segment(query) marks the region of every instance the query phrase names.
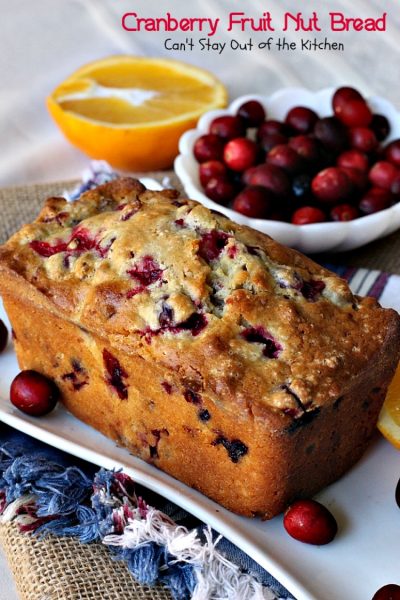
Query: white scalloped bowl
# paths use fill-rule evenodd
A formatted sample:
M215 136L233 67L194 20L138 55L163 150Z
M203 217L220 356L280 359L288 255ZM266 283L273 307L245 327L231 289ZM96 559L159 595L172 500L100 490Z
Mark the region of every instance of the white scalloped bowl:
M248 95L237 98L226 110L213 110L203 115L199 121L196 129L188 131L181 137L179 145L180 154L175 161L175 171L182 183L188 197L200 202L209 208L219 211L238 223L246 225L265 233L284 244L298 249L306 253L347 251L365 245L376 239L386 236L400 227L400 203L377 213L346 222L330 222L297 226L289 223L248 217L212 201L204 193L199 181L198 164L193 155L193 146L198 137L208 132L211 121L218 116L236 113L237 109L246 101L252 99L258 100L265 108L269 118L283 120L289 109L297 105L307 106L313 109L321 116L328 116L332 114L331 99L335 88L329 88L314 92L299 88L287 88L277 92L270 96ZM371 97L367 99L373 111L385 115L390 122L391 132L385 143L400 136L400 114L391 103L380 97Z

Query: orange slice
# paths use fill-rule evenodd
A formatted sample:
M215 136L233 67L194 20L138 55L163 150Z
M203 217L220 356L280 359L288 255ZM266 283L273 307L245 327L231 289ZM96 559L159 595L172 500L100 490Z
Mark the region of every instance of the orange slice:
M377 426L380 431L396 448L400 449L400 364L389 387L385 401L379 416Z
M79 69L56 88L47 99L48 110L68 140L91 157L108 161L112 166L132 170L155 170L170 167L178 151L178 141L183 132L195 126L199 117L208 110L226 106L227 94L225 87L210 72L175 60L128 56L113 56L89 64Z

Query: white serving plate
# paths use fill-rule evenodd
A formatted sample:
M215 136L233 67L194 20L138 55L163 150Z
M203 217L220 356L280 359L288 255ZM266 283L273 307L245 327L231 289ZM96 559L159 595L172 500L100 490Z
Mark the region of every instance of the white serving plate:
M47 416L39 418L28 417L13 407L8 399L10 383L19 370L12 346L10 342L7 349L0 357L0 420L13 427L55 447L105 468L123 468L137 482L155 491L184 508L217 530L241 548L280 581L299 600L370 600L377 589L388 583L400 583L400 513L394 499L394 492L400 473L399 453L388 443L378 436L362 460L341 480L330 486L316 497L334 513L339 525L339 533L332 543L321 547L306 545L292 539L284 532L281 515L267 522L236 516L201 494L132 455L98 432L79 421L60 406ZM9 323L0 302L0 318Z
M198 137L208 132L210 123L218 116L236 113L237 109L246 101L252 99L258 100L265 108L269 118L282 120L290 108L299 105L312 108L321 116L332 116L331 99L335 88L328 88L315 92L300 88L285 88L270 96L248 95L237 98L227 109L210 111L201 117L196 128L184 133L180 140L179 147L180 155L176 158L174 168L184 187L187 195L212 209L217 210L238 223L250 226L271 236L283 244L296 248L306 253L347 251L364 245L376 239L386 236L400 227L400 203L380 212L347 222L340 223L332 222L298 226L289 223L251 218L214 202L205 195L200 184L198 174L198 164L193 155L193 146ZM391 131L385 143L400 137L400 114L390 102L380 97L372 97L367 99L374 112L384 114L390 122Z

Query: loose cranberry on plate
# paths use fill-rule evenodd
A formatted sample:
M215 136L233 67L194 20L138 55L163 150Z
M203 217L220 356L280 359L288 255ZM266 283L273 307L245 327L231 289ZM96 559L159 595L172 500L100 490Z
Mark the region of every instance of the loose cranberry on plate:
M215 134L222 138L226 141L245 135L246 131L245 126L243 122L239 117L235 116L228 116L220 116L213 120L209 128L210 134Z
M364 127L354 127L349 130L350 143L351 147L359 150L368 154L376 150L378 146L378 142L374 133L371 129Z
M32 416L42 416L54 409L59 398L59 391L57 387L53 382L43 375L33 370L23 370L14 379L11 385L10 392L10 399L12 404L21 411Z
M377 161L372 167L369 173L369 179L374 186L380 187L387 190L391 190L391 188L399 172L397 168L391 163L387 161Z
M234 200L232 207L238 212L247 216L255 218L268 218L273 212L276 197L267 188L260 186L249 186L244 189Z
M330 216L333 221L342 221L340 222L354 220L360 216L359 212L355 206L345 203L336 205L336 206L332 208L330 212Z
M378 187L374 187L368 190L361 200L359 204L359 208L361 212L365 215L372 214L378 212L387 208L392 205L393 199L392 194L388 191Z
M7 345L8 339L8 332L7 328L2 320L0 318L0 353L2 353L5 349Z
M233 198L236 192L236 188L234 184L231 180L227 175L220 175L220 176L211 178L207 183L205 187L205 192L207 196L212 200L220 204L225 205Z
M261 103L255 100L250 100L241 105L238 110L237 114L243 121L247 127L257 127L262 124L265 120L266 116L266 112Z
M226 166L220 161L212 160L200 164L199 169L199 175L200 181L203 187L205 187L211 178L218 177L226 175L227 171Z
M297 225L303 225L319 223L326 221L326 216L324 212L320 209L316 207L309 206L305 206L298 209L294 212L292 216L291 223Z
M201 163L212 160L221 160L223 155L224 145L224 141L220 136L213 134L206 134L197 139L194 145L193 152L196 159L199 163Z
M284 515L283 523L286 530L290 536L304 543L316 545L323 545L332 541L336 535L337 531L337 524L335 519L328 509L317 501L304 499L294 502L286 511Z
M255 164L258 153L258 148L254 141L244 137L240 137L230 141L225 146L223 154L224 161L227 166L234 171L242 172Z
M292 148L286 144L280 144L271 149L267 156L266 161L267 163L281 168L291 174L299 173L304 167L304 163L300 155Z
M400 585L394 584L387 584L379 589L373 596L372 600L400 600Z
M286 116L285 123L291 127L295 131L300 134L305 134L310 133L313 129L315 124L319 118L317 114L312 109L305 107L301 106L297 106L288 111Z
M312 181L312 192L320 201L329 203L336 202L343 199L346 199L351 191L351 183L347 174L341 169L337 167L329 167L319 172Z

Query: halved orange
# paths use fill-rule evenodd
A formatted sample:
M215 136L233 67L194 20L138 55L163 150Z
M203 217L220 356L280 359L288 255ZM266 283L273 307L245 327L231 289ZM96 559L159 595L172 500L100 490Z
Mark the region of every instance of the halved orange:
M378 428L388 441L392 443L396 448L400 449L400 364L389 387L385 401L380 413L377 425Z
M129 56L114 56L85 65L74 73L56 88L47 99L47 107L55 121L69 141L91 157L108 161L112 166L132 170L154 170L170 167L178 151L178 142L182 133L195 125L199 117L206 111L226 106L227 91L220 81L207 71L175 60Z

